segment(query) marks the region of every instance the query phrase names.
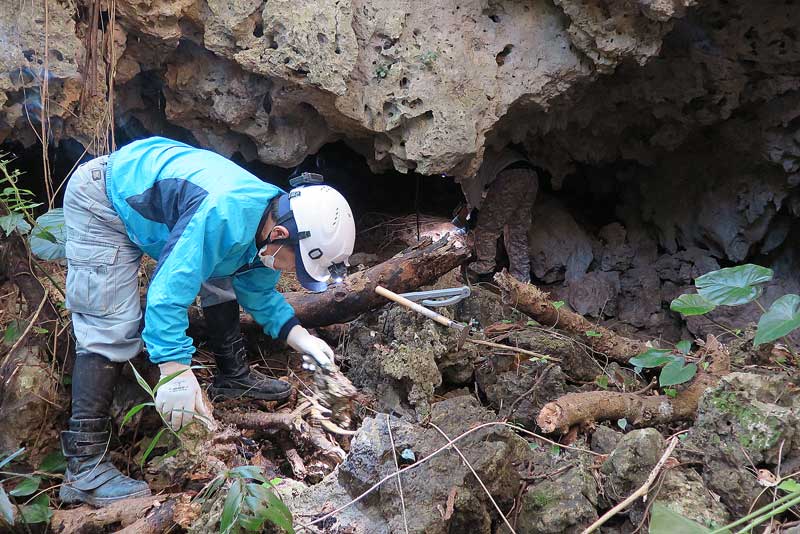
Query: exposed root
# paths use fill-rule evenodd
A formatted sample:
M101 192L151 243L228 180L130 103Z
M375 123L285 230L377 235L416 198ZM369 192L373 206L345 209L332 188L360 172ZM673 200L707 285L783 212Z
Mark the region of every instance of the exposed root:
M272 430L284 430L291 431L296 429L294 428L302 423L302 417L311 406L311 402L305 401L291 412L270 413L260 412L255 412L239 413L219 410L218 417L224 422L244 428L269 431Z
M349 436L356 433L342 428L326 418L330 411L323 407L314 399L304 395L305 399L291 412L273 413L253 412L247 413L238 413L220 410L219 416L222 421L241 427L270 432L283 431L288 433L292 442L304 450L321 456L325 469L333 469L346 458L346 454L335 440L329 439L326 431L338 435ZM308 473L308 469L294 446L288 444L284 447L294 452L292 457L287 456L295 472L299 477ZM308 422L303 418L310 415Z
M673 398L665 395L649 396L633 393L625 393L605 391L596 391L568 394L543 406L537 418L537 423L547 434L558 430L565 434L571 426L594 421L626 419L635 426L651 426L683 420L692 420L695 416L699 400L705 390L716 385L721 377L728 373L730 368L730 356L724 346L713 336L709 335L703 352L711 361L707 371L699 373L690 385Z
M509 304L544 325L554 327L585 338L590 345L592 350L602 354L615 361L625 363L631 358L643 352L647 349L645 342L624 337L608 329L593 323L576 313L561 308L557 308L549 298L549 294L542 291L532 284L523 284L504 271L495 275L494 280L502 289ZM586 337L587 331L595 331L599 336Z

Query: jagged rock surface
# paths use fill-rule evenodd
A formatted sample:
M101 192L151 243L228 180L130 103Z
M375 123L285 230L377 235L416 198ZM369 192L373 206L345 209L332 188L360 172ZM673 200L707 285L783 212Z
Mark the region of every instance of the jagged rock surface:
M719 495L723 503L736 515L745 515L753 502L762 494L762 488L748 471L742 469L742 465L755 465L774 470L777 465L796 462L800 432L800 402L794 393L797 389L796 380L781 375L763 376L745 373L732 373L722 379L717 387L706 392L699 403L697 419L688 441L700 454L704 466L703 474L707 487Z
M600 318L616 317L628 327L676 339L687 333L679 317L667 311L668 302L697 276L717 265L756 260L775 268L777 283L766 293L765 304L786 292L797 290L800 195L800 140L796 134L800 111L800 12L783 1L612 0L608 2L479 0L428 3L345 0L299 3L286 0L117 0L113 25L107 2L100 1L100 30L92 32L91 1L49 0L46 18L43 3L3 3L0 12L0 98L0 140L32 146L41 134L40 113L44 105L50 140L75 139L93 152L107 146L105 132L97 130L113 111L123 138L164 132L228 154L289 168L332 141L342 140L365 157L372 169L446 173L467 181L481 162L485 146L516 143L525 148L559 199L543 198L534 214L530 243L534 276L575 309ZM713 319L736 328L758 316L755 306L744 310L715 309ZM688 322L689 334L720 333L710 322ZM115 90L112 103L107 92L111 73ZM48 100L42 101L42 81L48 81Z
M434 427L425 428L381 414L366 419L353 441L347 459L321 483L289 500L288 504L296 514L318 515L320 509L327 509L359 496L384 477L396 471L393 456L397 454L402 468L409 462L403 458L423 459L448 442ZM459 531L489 534L500 520L482 488L455 451L444 451L424 465L402 474L402 482L409 532L443 533ZM530 459L531 454L527 443L506 428L491 427L477 431L458 442L458 446L502 509L508 509L519 491L521 465ZM348 513L336 516L328 526L355 532L404 532L400 494L395 479L382 485L357 505L363 513ZM483 408L471 396L458 396L433 405L430 421L439 427L452 439L470 427L495 420L494 414ZM387 426L392 423L393 448Z

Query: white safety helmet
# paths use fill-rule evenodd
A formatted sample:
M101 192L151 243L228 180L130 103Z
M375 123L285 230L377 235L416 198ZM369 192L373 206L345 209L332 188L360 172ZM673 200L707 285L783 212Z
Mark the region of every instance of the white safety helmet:
M286 241L292 244L295 250L295 265L297 278L303 287L312 291L324 291L329 281L340 283L347 274L348 260L353 251L355 239L355 225L351 209L347 201L338 191L327 185L303 185L293 189L279 199L276 225L283 225L289 230L290 236Z

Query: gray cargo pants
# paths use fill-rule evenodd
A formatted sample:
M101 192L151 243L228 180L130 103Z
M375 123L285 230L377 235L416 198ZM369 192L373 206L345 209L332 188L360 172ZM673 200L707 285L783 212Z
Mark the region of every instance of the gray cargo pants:
M71 312L76 343L76 354L98 354L117 362L130 360L142 350L141 330L142 316L139 293L138 276L142 252L128 237L123 223L112 206L107 194L105 181L108 156L101 156L79 166L69 179L64 195L64 214L66 230L66 254L67 258L66 305ZM208 306L236 299L231 277L211 279L203 285L200 292L202 306Z

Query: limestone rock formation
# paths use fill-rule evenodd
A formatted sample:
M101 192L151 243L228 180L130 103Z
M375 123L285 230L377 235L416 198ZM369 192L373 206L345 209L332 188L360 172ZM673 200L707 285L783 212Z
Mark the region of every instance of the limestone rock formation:
M374 171L393 170L431 175L444 173L463 183L480 165L486 147L517 143L543 173L542 188L551 195L537 207L531 230L532 269L538 283L564 285L562 297L575 308L598 317L616 317L636 330L670 321L668 337L677 337L682 324L665 310L669 295L715 265L757 260L775 268L779 285L764 303L796 287L791 274L797 270L797 219L800 214L800 67L799 11L781 0L606 0L480 0L429 2L370 0L324 0L308 3L280 0L51 0L0 5L0 132L0 141L30 147L44 134L53 146L72 138L93 154L132 138L154 133L175 136L230 156L292 168L327 143L342 141L363 156ZM635 305L629 297L647 292L648 302ZM705 328L689 324L691 333L702 336ZM106 126L114 120L116 137Z

